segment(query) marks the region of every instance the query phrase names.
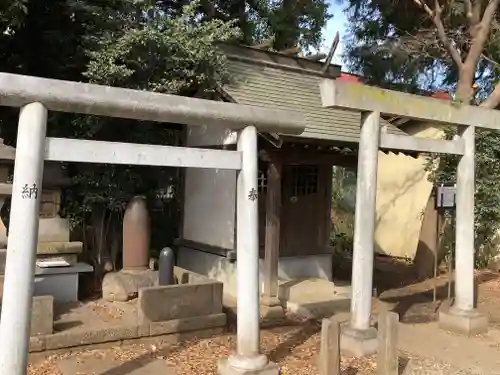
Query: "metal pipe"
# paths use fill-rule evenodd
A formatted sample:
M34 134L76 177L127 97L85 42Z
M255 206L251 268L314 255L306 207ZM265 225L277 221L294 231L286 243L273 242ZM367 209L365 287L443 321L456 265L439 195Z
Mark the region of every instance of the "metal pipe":
M32 302L38 233L39 213L39 205L42 189L42 182L47 115L47 109L40 103L31 103L23 107L20 112L15 163L11 210L10 215L9 231L0 326L0 375L26 375L29 346Z

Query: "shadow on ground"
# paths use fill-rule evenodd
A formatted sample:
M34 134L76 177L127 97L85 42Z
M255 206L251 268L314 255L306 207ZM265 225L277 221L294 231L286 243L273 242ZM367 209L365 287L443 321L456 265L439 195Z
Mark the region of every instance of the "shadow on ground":
M302 327L296 329L292 335L285 341L276 346L272 351L268 353L269 359L274 362L278 362L288 356L292 350L294 348L304 343L310 338L321 330L321 323L317 321L311 320L304 323Z
M98 375L125 375L130 374L146 366L152 362L158 360L159 357L166 357L175 353L176 352L189 348L193 343L188 341L186 342L182 342L176 345L166 347L154 352L149 352L125 362L111 369L104 371ZM171 375L168 373L163 373L163 375ZM172 369L172 373L174 373L175 369Z

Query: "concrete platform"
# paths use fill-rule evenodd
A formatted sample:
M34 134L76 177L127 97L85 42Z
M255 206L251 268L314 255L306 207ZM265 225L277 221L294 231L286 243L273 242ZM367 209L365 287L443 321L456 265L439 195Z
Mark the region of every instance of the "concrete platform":
M264 368L257 370L251 370L239 369L229 365L229 359L221 359L218 364L218 374L221 375L280 375L280 368L278 364L272 362L268 362L268 363Z
M350 284L317 278L306 278L280 282L279 289L279 298L289 312L312 319L329 317L340 312L349 311L350 306L351 292Z
M376 329L372 327L366 330L356 330L347 326L342 329L340 345L342 352L357 357L371 356L377 352L377 346L378 342Z
M463 311L453 307L452 307L447 310L439 312L439 327L446 331L462 334L469 337L488 332L488 318L486 315L482 314L476 310L467 311Z

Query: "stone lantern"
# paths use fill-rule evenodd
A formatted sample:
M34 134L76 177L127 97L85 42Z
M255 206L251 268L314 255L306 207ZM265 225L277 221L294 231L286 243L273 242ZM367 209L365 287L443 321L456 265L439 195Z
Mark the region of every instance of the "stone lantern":
M82 253L83 246L82 242L70 240L70 226L68 220L60 217L59 213L61 206L61 190L69 185L70 181L65 175L60 163L45 162L40 204L38 239L34 295L52 295L57 302L78 301L78 279L80 273L94 271L90 265L78 261L78 255ZM8 238L8 208L3 206L12 194L12 183L9 179L15 159L15 148L5 145L0 138L0 205L2 214L0 220L0 294L3 289L3 280Z
M54 163L46 162L44 167L43 182L40 204L40 212L35 283L35 295L52 295L56 301L65 302L78 300L78 287L79 273L93 272L93 267L77 260L83 249L83 242L70 240L70 224L68 219L60 217L59 213L61 205L61 195L62 189L68 186L70 182L64 173L60 163Z

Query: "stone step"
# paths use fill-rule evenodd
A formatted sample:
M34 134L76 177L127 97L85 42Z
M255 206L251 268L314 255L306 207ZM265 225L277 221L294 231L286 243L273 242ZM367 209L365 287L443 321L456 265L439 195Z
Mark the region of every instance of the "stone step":
M46 242L38 243L37 254L41 259L64 259L70 263L76 263L77 255L81 253L83 249L83 242L73 241L75 242ZM0 275L3 275L5 271L5 267L6 255L7 249L0 249Z
M56 264L67 266L71 266L75 265L78 261L78 254L67 254L55 255L49 254L51 255L37 255L37 266L43 268L58 266Z

